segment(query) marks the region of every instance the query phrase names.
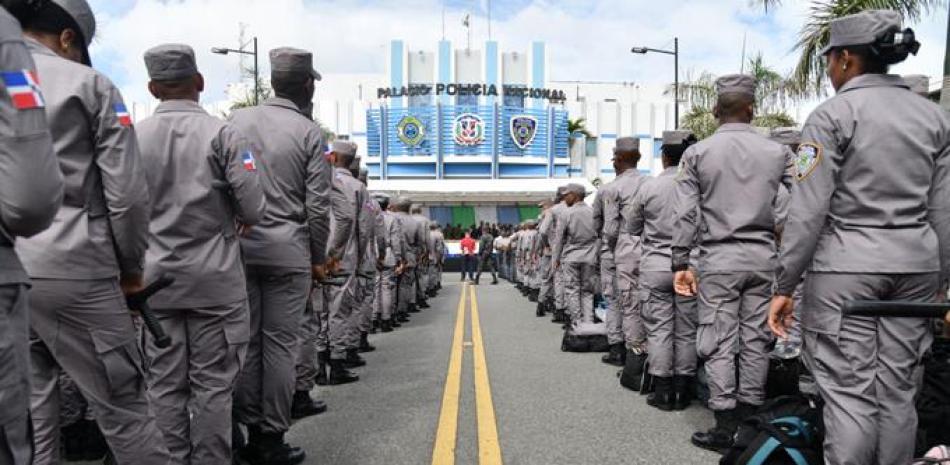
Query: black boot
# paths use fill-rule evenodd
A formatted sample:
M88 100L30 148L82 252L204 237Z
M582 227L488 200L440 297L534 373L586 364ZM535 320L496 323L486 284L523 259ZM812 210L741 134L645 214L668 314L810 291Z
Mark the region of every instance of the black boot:
M329 363L330 367L329 377L328 381L330 385L339 385L351 383L358 381L359 377L347 371L344 365L344 360L331 359Z
M543 302L539 302L536 308L536 316L539 317L544 317L545 315L545 310L546 306Z
M738 402L735 411L735 422L737 427L741 423L747 418L752 415L753 415L758 411L759 407L741 402Z
M664 377L654 376L653 381L654 391L647 396L647 404L663 411L672 411L674 408L673 377Z
M422 309L426 309L430 308L430 306L425 298L418 301L418 308Z
M327 365L329 361L329 351L322 351L318 353L318 367L317 374L315 380L315 384L323 386L328 385L327 371L328 369Z
M387 319L388 320L381 320L380 323L380 330L382 333L386 333L394 331L393 330L393 325L392 321Z
M240 452L247 444L245 436L241 428L241 424L232 415L232 442L231 446L232 456L232 463L235 465L240 465L239 462Z
M253 440L242 450L241 457L245 462L257 465L297 465L303 462L306 458L306 454L302 449L288 445L284 440L284 433L264 433L262 432L257 434L256 442Z
M735 414L735 410L723 410L714 412L716 424L711 430L697 432L692 435L691 442L698 447L709 450L721 453L733 446L733 439L737 425Z
M622 386L635 391L640 391L645 366L647 358L647 353L642 353L638 354L628 349L626 356L626 362L620 376L620 383Z
M693 377L689 376L676 375L673 379L673 389L674 401L673 406L674 410L682 411L688 408L693 398Z
M381 324L380 320L378 318L374 319L373 319L371 328L370 329L369 333L372 334L376 334L379 329L381 328Z
M407 311L410 313L419 313L420 311L416 304L409 304Z
M369 332L361 332L360 338L360 342L358 350L361 353L371 352L376 350L376 348L369 344L368 338Z
M296 391L294 395L292 407L291 418L296 420L319 414L325 412L327 409L325 402L312 399L307 391Z
M614 343L616 344L611 344L609 352L601 358L603 363L620 367L624 366L626 350L625 349L624 343Z
M528 300L531 302L538 302L538 291L531 289L528 293Z
M366 361L358 354L359 349L357 348L346 349L346 359L344 360L344 364L345 368L354 368L364 366L366 365Z
M409 318L407 314L404 313L402 314L397 315L396 320L397 321L401 323L409 322ZM399 327L394 323L393 327Z

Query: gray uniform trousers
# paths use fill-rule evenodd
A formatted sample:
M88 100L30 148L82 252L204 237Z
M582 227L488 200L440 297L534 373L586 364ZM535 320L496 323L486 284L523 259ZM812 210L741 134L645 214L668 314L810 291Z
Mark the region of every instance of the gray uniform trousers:
M396 289L398 282L394 268L385 268L378 272L375 283L374 315L383 320L391 320L395 310Z
M621 274L617 276L616 299L617 305L620 309L622 316L622 328L625 345L628 349L639 352L645 351L647 343L647 331L642 317L639 281L639 277L632 277Z
M0 287L0 465L29 465L32 452L32 446L29 434L30 361L29 354L28 286L24 284L5 284Z
M406 268L404 272L399 276L398 286L399 284L398 295L398 304L397 313L402 314L406 313L410 304L414 304L416 302L415 289L415 268Z
M247 265L246 270L250 316L250 337L245 364L240 373L234 408L238 420L243 424L256 426L266 433L283 433L289 429L291 422L290 412L295 385L296 373L295 367L300 343L300 327L304 319L303 315L311 285L311 274L309 270L259 265Z
M613 253L608 251L605 244L602 249L600 268L601 290L602 296L606 299L609 304L610 308L605 321L607 332L608 343L615 344L624 342L623 328L623 316L622 311L618 304L616 288L618 276Z
M551 256L546 254L541 256L539 264L539 272L541 279L539 294L539 300L543 301L554 298L554 273Z
M846 300L897 300L929 302L937 295L938 281L937 273L886 275L808 272L805 283L804 313L805 361L814 374L820 393L825 403L823 414L827 438L834 438L824 443L824 454L826 465L886 465L911 463L914 450L917 416L914 403L917 388L914 378L915 369L932 341L929 321L925 319L846 317L839 311Z
M768 354L766 347L773 338L767 326L768 308L772 293L773 273L762 271L741 272L715 272L700 273L698 289L698 306L697 355L705 360L705 369L708 375L710 394L709 407L714 410L726 410L735 408L737 401L753 405L761 405L764 400L764 388L768 371Z
M329 351L331 360L342 360L346 358L346 351L349 346L353 324L352 316L358 303L356 294L357 290L357 279L355 274L344 276L338 276L323 284L324 297L325 301L324 311L320 318L319 332L317 338L317 348L319 352Z
M374 277L356 275L355 282L354 303L352 312L349 319L346 348L351 349L355 349L359 347L361 332L367 332L370 330L372 321L373 295L374 288L373 287Z
M69 280L35 279L30 293L32 330L30 348L33 387L31 403L36 453L33 463L37 465L60 464L59 449L60 412L58 383L60 368L72 378L95 413L97 421L118 464L169 464L169 453L147 399L142 355L138 342L137 331L120 290L117 278L92 280Z
M176 309L154 309L153 312L172 341L171 345L164 349L156 347L151 337L146 337L145 349L149 364L149 399L156 414L156 421L163 434L174 464L210 464L227 465L231 464L232 414L232 393L246 354L249 337L249 315L246 300L230 304L206 308Z
M697 315L696 297L688 297L677 295L673 288L673 273L661 271L641 271L640 280L640 303L642 315L648 334L649 373L654 376L669 377L674 375L687 376L695 375L697 363L696 345Z
M312 287L310 298L305 308L303 324L300 331L300 346L296 363L296 380L295 391L310 392L316 385L316 379L318 362L317 351L317 338L321 322L321 315L326 314L324 294L322 285L316 284Z
M579 322L583 316L593 314L593 301L595 289L595 284L593 278L597 274L596 265L585 263L561 263L564 274L565 300L567 311L571 318L572 322Z
M565 282L565 276L566 272L563 266L562 267L553 271L554 293L556 309L565 310L567 309L567 304Z
M428 282L429 268L432 265L426 264L420 264L415 270L416 277L415 278L415 290L416 302L427 299L425 293L427 289Z

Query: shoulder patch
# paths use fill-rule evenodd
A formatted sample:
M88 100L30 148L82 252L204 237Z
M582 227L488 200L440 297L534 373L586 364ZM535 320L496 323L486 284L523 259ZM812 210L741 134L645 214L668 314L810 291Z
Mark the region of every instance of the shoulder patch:
M678 180L682 178L685 172L685 158L681 158L681 160L679 164L678 165L676 173L676 179Z
M242 162L245 170L250 171L256 171L256 161L253 154L250 150L246 150L242 155Z
M6 71L0 72L0 80L8 93L14 107L18 110L23 110L40 109L45 107L45 102L41 91L39 87L39 81L36 73L31 70L21 70L17 71Z
M796 179L801 182L810 175L821 161L822 154L823 150L821 146L815 143L808 142L800 145L795 159Z
M127 127L132 126L132 121L131 116L126 107L124 103L120 102L113 105L113 109L120 125Z

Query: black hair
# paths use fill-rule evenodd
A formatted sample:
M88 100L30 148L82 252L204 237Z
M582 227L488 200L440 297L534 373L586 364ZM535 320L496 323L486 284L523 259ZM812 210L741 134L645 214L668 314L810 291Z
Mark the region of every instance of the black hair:
M750 105L754 105L754 96L749 94L734 92L730 92L719 95L717 101L718 117L733 117L740 116Z
M916 39L914 30L907 28L902 31L889 31L878 38L874 43L865 45L837 47L836 51L848 50L850 54L859 56L865 73L875 74L886 74L890 66L905 61L910 54L916 55L920 47L920 43Z
M685 153L686 149L697 142L696 135L691 134L680 144L662 145L662 155L668 162L668 166L675 166L679 164L684 153Z
M158 88L160 95L159 97L165 99L181 99L190 98L197 90L194 77L184 78L185 79L174 80L152 81Z
M296 102L309 100L313 97L308 94L307 86L312 78L308 76L303 76L298 74L282 73L272 73L271 81L271 85L276 96Z
M31 20L37 13L40 9L44 7L48 0L0 0L0 7L5 9L19 22L23 24Z
M69 29L73 30L75 34L75 41L74 45L85 49L85 39L81 29L71 15L58 5L51 2L43 4L33 12L35 13L22 22L23 29L26 30L57 35L60 35L64 30Z
M379 204L381 209L386 211L389 207L390 203L390 198L388 197L377 197L376 199Z

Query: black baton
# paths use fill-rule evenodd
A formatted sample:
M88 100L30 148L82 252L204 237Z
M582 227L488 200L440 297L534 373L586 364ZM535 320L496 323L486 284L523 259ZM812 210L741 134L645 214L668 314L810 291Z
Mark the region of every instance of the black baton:
M155 345L159 348L167 348L171 343L170 337L166 334L158 321L150 310L147 301L151 296L174 283L174 278L163 275L140 291L126 297L127 304L130 309L140 313L149 332L153 337Z
M843 310L846 315L856 316L877 317L922 318L944 318L950 308L950 303L928 303L897 301L868 301L857 300L844 302Z

